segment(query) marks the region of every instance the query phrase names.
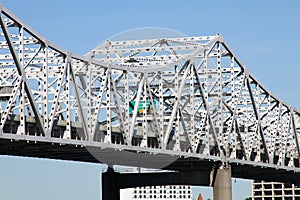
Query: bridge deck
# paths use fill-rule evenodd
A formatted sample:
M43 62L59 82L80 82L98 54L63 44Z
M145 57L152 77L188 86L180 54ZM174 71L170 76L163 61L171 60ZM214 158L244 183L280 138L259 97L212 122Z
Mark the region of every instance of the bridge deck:
M42 142L38 142L19 140L19 141L7 139L0 139L0 155L6 155L28 157L49 159L70 160L83 162L100 163L100 161L93 156L86 148L79 145L66 144L62 145L56 143ZM300 173L292 173L288 171L280 169L275 169L271 167L265 167L249 165L245 164L243 165L236 163L230 163L232 170L232 177L258 180L273 181L295 184L300 186ZM170 164L164 167L165 170L184 171L210 171L214 165L222 164L220 162L216 161L197 158L189 158L179 157ZM97 151L109 154L105 151L99 147ZM113 156L114 149L109 156L115 157Z

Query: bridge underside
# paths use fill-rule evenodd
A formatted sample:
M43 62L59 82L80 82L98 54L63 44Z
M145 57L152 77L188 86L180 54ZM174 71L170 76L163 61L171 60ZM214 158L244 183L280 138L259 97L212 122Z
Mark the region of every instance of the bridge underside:
M44 142L37 142L20 140L18 141L7 139L0 139L0 154L3 155L17 156L50 159L69 160L94 163L100 163L90 152L86 147L78 146L67 144L62 145L54 143ZM244 178L249 179L282 182L294 184L300 186L300 173L292 173L286 170L263 167L255 167L251 165L244 164L230 163L232 171L232 177L237 178ZM209 186L209 179L206 178L210 176L210 171L215 167L221 164L219 161L215 161L203 159L178 157L172 164L162 168L166 170L173 170L177 172L202 172L202 174L207 173L207 176L199 177L198 185L194 179L193 182L186 181L186 185L196 185ZM102 148L96 148L101 153L109 154L107 150ZM112 150L109 156L113 154L114 150ZM184 184L184 182L180 182L180 184Z

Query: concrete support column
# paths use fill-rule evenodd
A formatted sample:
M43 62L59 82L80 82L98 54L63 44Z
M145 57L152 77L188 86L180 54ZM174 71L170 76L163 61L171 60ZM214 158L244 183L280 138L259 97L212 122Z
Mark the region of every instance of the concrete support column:
M228 164L227 166L221 166L218 170L215 179L213 188L213 192L214 200L232 200L232 192L231 173L231 168Z
M119 173L114 172L114 170L110 168L108 168L107 172L102 174L102 200L120 200L120 196L119 179Z

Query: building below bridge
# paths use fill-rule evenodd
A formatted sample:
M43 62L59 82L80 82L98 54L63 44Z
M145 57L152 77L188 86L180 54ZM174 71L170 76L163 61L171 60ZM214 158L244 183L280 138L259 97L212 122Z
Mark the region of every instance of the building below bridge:
M152 186L140 187L129 189L124 190L121 194L121 200L166 200L164 199L171 200L193 200L192 195L192 187L190 186L173 185L169 185L167 186ZM127 197L124 196L126 195Z
M300 188L297 187L293 184L287 184L275 182L256 181L252 181L252 200L299 200L300 198Z

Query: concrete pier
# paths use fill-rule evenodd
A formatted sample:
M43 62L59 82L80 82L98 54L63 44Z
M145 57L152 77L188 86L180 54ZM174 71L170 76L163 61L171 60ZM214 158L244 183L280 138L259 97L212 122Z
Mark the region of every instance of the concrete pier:
M119 173L115 172L114 171L112 168L108 168L107 172L102 174L102 200L120 200L120 195L119 178Z
M222 166L218 169L217 170L214 182L213 189L213 194L214 200L232 200L232 192L231 173L231 168L228 164L227 166Z

